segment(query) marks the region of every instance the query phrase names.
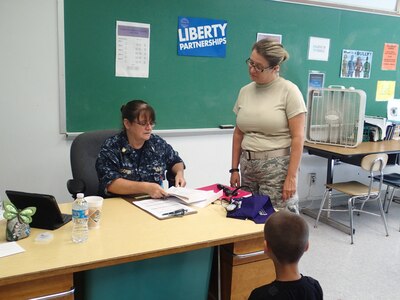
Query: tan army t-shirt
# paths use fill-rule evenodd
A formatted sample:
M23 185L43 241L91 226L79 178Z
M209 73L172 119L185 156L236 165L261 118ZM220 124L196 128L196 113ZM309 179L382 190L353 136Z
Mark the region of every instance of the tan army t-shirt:
M288 119L307 111L302 94L296 85L281 77L279 77L270 83L263 85L252 82L242 88L239 93L236 103L233 109L237 116L236 120L236 124L244 134L244 136L241 147L245 150L256 151L265 151L286 148L290 146L291 142L291 138L288 126Z

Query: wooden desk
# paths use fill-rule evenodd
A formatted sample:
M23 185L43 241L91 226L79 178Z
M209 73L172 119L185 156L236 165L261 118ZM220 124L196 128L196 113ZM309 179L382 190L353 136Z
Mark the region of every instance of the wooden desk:
M326 183L328 184L333 183L335 160L339 160L346 163L356 165L360 165L361 159L368 154L379 153L386 153L394 157L393 161L397 161L397 156L400 152L400 141L394 140L389 141L371 142L364 142L354 148L350 148L335 146L305 142L304 146L310 155L316 155L322 157L327 158L327 170ZM350 228L347 226L321 214L320 221L330 225L346 233L350 234ZM317 216L317 212L309 209L303 209L302 212L314 218Z
M44 295L49 291L62 290L67 290L73 286L73 274L77 272L152 258L220 245L261 238L263 234L263 225L248 221L226 218L224 209L219 205L211 205L206 208L199 210L197 214L189 215L182 218L174 218L160 221L124 200L120 198L112 198L104 201L101 225L100 229L90 231L89 240L82 244L74 244L71 240L71 222L57 230L53 231L54 237L52 241L46 244L37 244L34 240L37 235L46 230L32 229L31 236L18 242L27 252L16 255L0 258L0 297L4 299L21 296L21 292L32 297ZM5 220L1 220L0 225L0 242L5 242ZM61 211L66 212L71 212L71 203L60 205ZM65 282L61 287L55 285L61 282Z

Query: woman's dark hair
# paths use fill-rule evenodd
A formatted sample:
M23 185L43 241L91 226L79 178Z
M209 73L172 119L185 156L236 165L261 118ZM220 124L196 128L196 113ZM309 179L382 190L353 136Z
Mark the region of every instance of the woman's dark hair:
M131 123L135 121L138 121L140 116L144 114L148 117L148 121L155 122L156 120L155 112L154 110L149 104L142 100L133 100L126 103L127 104L121 106L121 109L122 125L125 118L126 119ZM123 124L123 128L125 131L125 128Z

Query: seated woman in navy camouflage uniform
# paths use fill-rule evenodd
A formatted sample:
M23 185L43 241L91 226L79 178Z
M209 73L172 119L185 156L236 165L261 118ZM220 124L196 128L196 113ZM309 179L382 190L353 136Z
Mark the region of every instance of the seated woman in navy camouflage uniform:
M165 171L170 169L175 176L175 186L185 186L186 184L184 177L184 163L175 150L164 140L151 132L155 124L155 113L153 108L145 102L141 100L134 100L121 107L123 127L123 131L116 135L107 139L102 146L96 162L96 168L99 180L99 195L108 196L115 194L120 195L147 194L154 198L161 198L167 195L162 185L165 178Z

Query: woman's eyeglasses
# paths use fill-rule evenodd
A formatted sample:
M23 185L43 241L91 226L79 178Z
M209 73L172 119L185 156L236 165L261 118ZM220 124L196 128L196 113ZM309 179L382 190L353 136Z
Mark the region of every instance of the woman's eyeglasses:
M260 73L266 70L274 68L272 66L266 67L261 66L257 64L252 60L249 58L247 59L245 60L247 61L245 61L249 68L250 67L251 67L255 69L255 71Z
M133 122L139 125L144 127L149 126L153 128L156 124L155 122L151 121L152 122L142 121L135 121Z

